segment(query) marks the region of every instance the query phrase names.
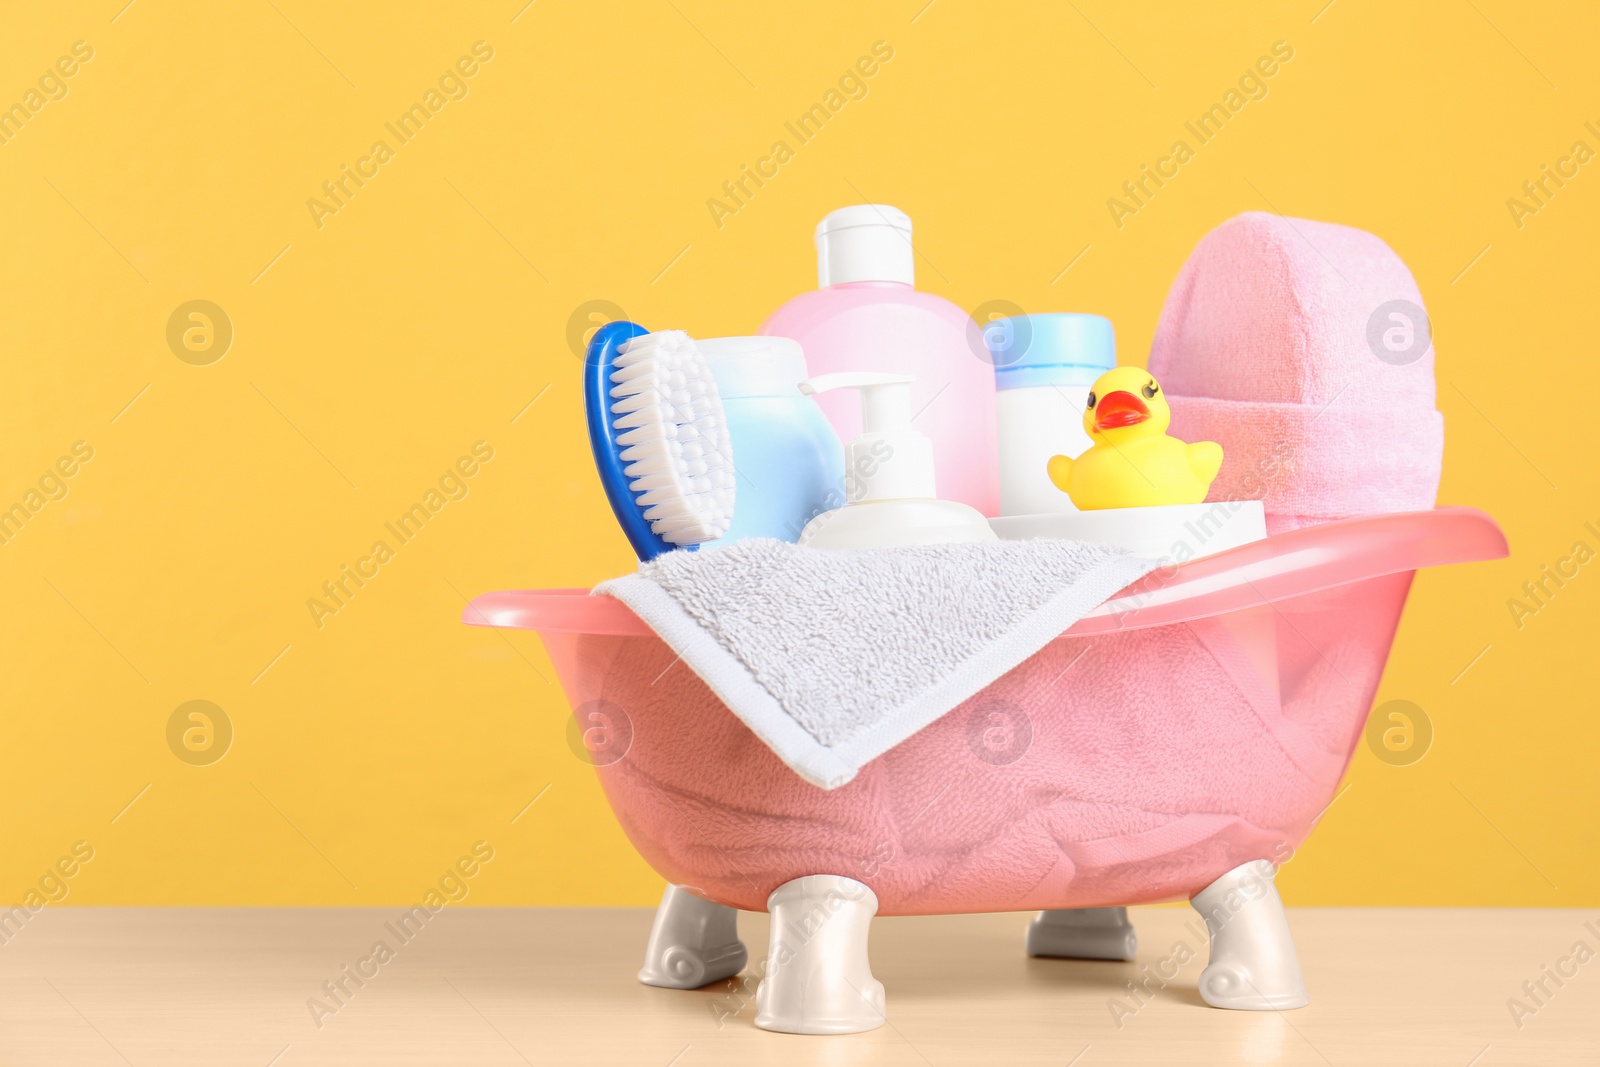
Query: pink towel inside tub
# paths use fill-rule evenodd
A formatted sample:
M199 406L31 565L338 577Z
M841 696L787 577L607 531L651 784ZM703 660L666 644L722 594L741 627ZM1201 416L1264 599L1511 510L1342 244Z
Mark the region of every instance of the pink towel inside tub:
M1434 355L1420 293L1408 268L1384 242L1372 234L1339 225L1252 212L1223 223L1200 240L1168 293L1148 365L1167 391L1173 411L1172 434L1185 440L1217 440L1226 454L1209 500L1264 499L1269 534L1359 515L1427 509L1434 504L1442 462L1443 420L1435 408Z
M607 674L605 699L629 710L635 736L627 758L604 767L603 782L628 833L657 871L711 899L758 910L775 887L808 871L841 872L870 882L886 914L1105 905L1182 898L1248 858L1284 859L1328 802L1352 744L1351 707L1365 707L1382 660L1369 655L1374 640L1386 646L1384 620L1374 617L1351 649L1334 632L1311 635L1332 659L1285 679L1285 702L1250 669L1237 632L1221 619L1051 644L970 700L866 766L854 782L826 792L786 772L778 758L720 704L693 672L672 668L672 651L663 644L636 650ZM1278 637L1293 646L1304 640L1289 626Z

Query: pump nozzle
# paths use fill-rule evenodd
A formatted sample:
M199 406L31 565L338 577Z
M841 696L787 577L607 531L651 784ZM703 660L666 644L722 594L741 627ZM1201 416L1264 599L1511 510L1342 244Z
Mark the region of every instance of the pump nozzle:
M799 383L800 392L808 396L841 388L855 388L860 391L863 433L885 433L911 429L911 385L915 380L912 376L869 372L841 372L813 377Z
M912 376L869 372L844 372L817 376L799 383L800 392L808 396L844 387L860 390L863 432L845 447L847 498L852 502L891 499L931 499L935 497L932 441L912 428L911 385L915 380Z

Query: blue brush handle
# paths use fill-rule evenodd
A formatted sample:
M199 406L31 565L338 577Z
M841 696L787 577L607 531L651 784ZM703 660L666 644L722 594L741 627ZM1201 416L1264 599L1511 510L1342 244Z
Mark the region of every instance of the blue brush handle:
M599 475L614 515L640 560L648 560L679 547L695 548L699 546L675 546L657 535L645 518L624 472L625 463L621 460L610 394L613 366L619 347L630 340L650 333L645 327L631 321L617 320L600 327L593 336L586 352L584 370L584 394L590 443Z

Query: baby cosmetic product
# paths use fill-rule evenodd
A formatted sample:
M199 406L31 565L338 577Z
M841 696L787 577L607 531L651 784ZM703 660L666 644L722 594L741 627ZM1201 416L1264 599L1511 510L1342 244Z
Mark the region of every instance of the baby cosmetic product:
M735 492L733 457L717 385L695 343L679 330L652 334L634 322L616 321L599 328L590 342L584 366L584 392L590 440L599 474L614 514L640 559L650 559L674 548L697 545L725 534L732 520Z
M819 394L850 387L860 392L863 432L845 447L847 505L816 517L804 529L798 543L808 547L864 549L947 543L991 541L998 539L980 512L964 503L936 498L934 470L935 448L927 436L912 428L912 380L909 376L863 372L845 372L815 377L801 384L802 393Z
M997 393L1000 515L1017 516L1075 511L1072 499L1052 484L1046 466L1053 455L1078 456L1093 443L1080 425L1093 381L1116 365L1113 324L1103 316L1074 313L1047 313L998 319L984 326L984 340L992 357Z
M913 376L911 406L916 427L930 439L944 497L994 516L999 505L996 453L995 382L987 354L974 341L978 331L969 316L951 301L913 289L915 259L910 218L888 205L861 204L834 211L823 219L816 229L819 289L792 298L763 324L760 333L792 338L802 346L812 375L862 371ZM843 441L857 424L853 401L842 393L819 396L817 402Z
M702 547L711 547L750 537L768 537L794 542L812 517L845 503L844 462L839 439L814 400L802 394L798 385L809 376L801 346L789 338L756 336L703 339L695 342L716 381L737 463L732 524L724 536Z

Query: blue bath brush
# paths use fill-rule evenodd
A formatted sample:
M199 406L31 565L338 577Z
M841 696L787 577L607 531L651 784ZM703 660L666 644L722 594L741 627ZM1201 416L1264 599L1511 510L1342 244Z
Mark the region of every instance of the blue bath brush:
M735 489L732 449L720 396L704 355L683 331L649 332L634 322L614 321L597 330L586 352L584 390L590 440L600 477L613 511L640 560L648 560L676 548L691 548L726 534L732 519Z

